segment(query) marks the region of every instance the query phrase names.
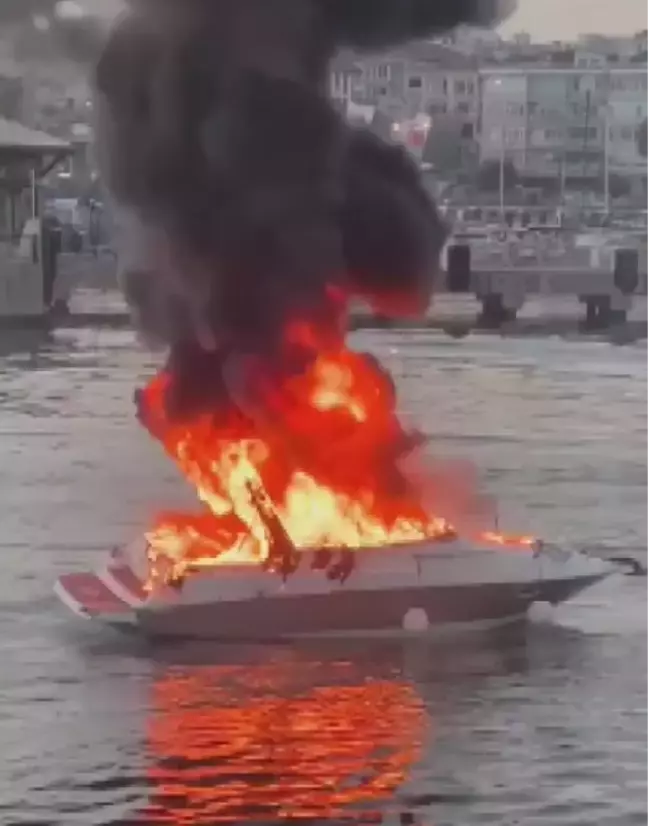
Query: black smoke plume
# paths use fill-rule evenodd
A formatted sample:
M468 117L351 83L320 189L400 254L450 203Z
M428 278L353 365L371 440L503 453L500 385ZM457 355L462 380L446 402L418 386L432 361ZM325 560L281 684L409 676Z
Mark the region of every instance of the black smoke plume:
M339 48L379 49L430 36L461 23L484 23L496 20L510 0L132 0L110 34L96 67L99 118L98 143L105 178L117 201L128 210L132 247L124 251L123 284L144 332L171 347L170 367L179 380L181 406L207 404L222 352L229 350L278 355L287 323L302 318L332 330L341 308L332 294L363 298L383 313L426 309L446 232L407 152L343 122L327 96L328 66Z
M53 11L55 4L52 0L0 0L0 21L5 23L20 22L25 22L31 15L48 14Z

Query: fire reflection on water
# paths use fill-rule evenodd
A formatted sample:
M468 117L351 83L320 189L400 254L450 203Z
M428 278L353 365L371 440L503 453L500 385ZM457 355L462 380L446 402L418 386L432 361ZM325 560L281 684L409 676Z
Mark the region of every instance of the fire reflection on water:
M397 673L368 676L348 660L322 663L287 659L258 665L170 668L154 682L151 713L147 735L151 792L148 805L140 812L142 822L186 824L342 817L374 820L391 801L419 756L428 718L415 689Z

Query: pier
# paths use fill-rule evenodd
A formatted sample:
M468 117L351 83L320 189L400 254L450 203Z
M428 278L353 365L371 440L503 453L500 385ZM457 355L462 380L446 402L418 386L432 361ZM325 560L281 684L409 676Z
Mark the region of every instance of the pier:
M450 241L443 253L442 289L454 294L471 294L482 305L477 318L481 326L496 328L516 320L525 303L534 297L576 297L583 308L583 325L591 329L601 329L625 323L633 307L634 297L646 296L646 242L644 237L625 234L582 234L546 236L540 233L504 234L500 244L489 237L482 240L463 241L460 236Z
M379 329L435 330L455 338L461 338L475 332L511 337L556 336L568 337L586 335L622 343L648 338L648 303L644 294L636 296L624 322L603 328L588 325L577 295L530 295L514 318L503 322L496 326L484 323L481 317L482 304L474 294L457 294L441 291L434 298L430 309L425 318L407 319L380 318L359 308L351 314L349 327L353 331ZM67 313L62 314L52 313L47 323L49 328L89 328L132 329L132 322L123 297L117 289L83 285L71 292Z
M458 337L475 330L497 332L508 335L530 335L610 332L614 337L634 339L646 337L646 258L639 249L621 248L586 251L559 262L531 262L488 261L464 247L449 247L444 259L445 268L440 277L436 296L430 311L424 319L389 319L377 316L361 306L354 306L350 322L351 329L400 327L437 329ZM51 303L47 305L44 299L42 264L33 259L33 248L40 249L40 244L22 241L23 256L17 247L10 260L0 260L0 329L102 326L125 328L131 325L129 312L117 286L117 262L113 252L107 251L60 254L57 260L57 275Z

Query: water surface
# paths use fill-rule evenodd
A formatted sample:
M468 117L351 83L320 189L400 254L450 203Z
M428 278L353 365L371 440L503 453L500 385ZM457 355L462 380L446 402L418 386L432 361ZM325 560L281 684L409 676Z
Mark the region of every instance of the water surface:
M404 814L427 826L485 824L628 824L646 823L646 672L645 581L617 577L532 625L528 633L479 642L278 647L145 646L74 620L54 601L50 586L61 572L94 566L105 546L127 539L146 525L157 508L193 500L173 469L133 420L132 390L150 375L155 365L127 333L80 329L48 339L4 337L0 345L0 459L3 579L0 584L0 824L66 826L73 824L179 824L377 821L395 822ZM594 342L473 337L457 342L433 333L364 333L355 340L384 358L397 376L405 411L426 427L435 454L474 461L484 488L500 500L500 523L595 549L600 554L630 553L646 557L646 344L618 347Z

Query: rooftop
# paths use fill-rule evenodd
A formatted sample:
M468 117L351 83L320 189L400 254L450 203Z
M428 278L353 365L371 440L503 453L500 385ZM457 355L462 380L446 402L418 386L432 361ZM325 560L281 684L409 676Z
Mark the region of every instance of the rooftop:
M454 48L429 41L416 41L403 48L389 54L390 57L402 57L420 63L429 63L453 70L470 70L475 68L477 64L476 59L465 54Z
M332 71L339 72L343 72L351 74L362 74L362 70L357 57L351 52L344 50L337 53L331 63L330 68Z
M12 150L38 152L63 151L70 148L68 143L46 133L30 129L19 122L13 121L0 117L0 150Z
M533 61L527 62L521 61L514 64L504 64L498 63L479 66L479 73L485 75L515 75L523 73L528 74L538 73L573 74L579 75L588 74L602 75L615 74L646 74L648 70L646 64L617 64L598 67L565 65L548 62L541 62Z

